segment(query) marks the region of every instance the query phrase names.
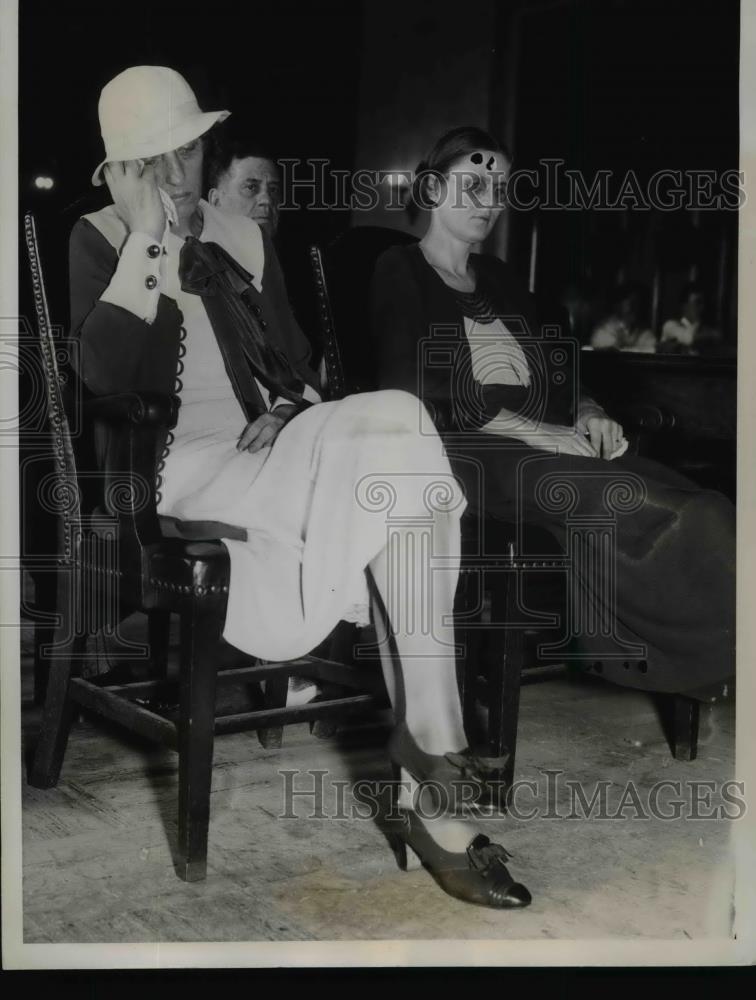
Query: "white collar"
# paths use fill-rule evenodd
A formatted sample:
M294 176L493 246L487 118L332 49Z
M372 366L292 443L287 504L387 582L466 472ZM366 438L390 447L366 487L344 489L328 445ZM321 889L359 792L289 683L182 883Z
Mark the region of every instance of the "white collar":
M258 291L262 290L265 260L262 233L258 224L247 217L225 213L209 204L206 200L200 199L199 203L203 216L203 228L199 238L204 242L217 242L253 276L253 283ZM82 216L92 224L119 254L128 236L128 230L117 214L114 205L110 205L95 213Z

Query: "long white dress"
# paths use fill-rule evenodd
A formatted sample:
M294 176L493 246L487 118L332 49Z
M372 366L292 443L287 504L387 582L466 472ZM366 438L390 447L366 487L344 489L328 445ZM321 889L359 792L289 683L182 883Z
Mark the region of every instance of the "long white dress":
M413 394L392 390L356 395L337 402L316 403L284 426L273 446L254 453L236 451L236 443L247 422L227 377L220 351L201 298L179 289L178 264L182 241L168 233L164 242L166 253L161 269L164 293L176 299L187 331L179 418L163 474L162 499L158 512L184 519L212 519L246 528L247 541L224 539L230 554L231 573L224 639L245 652L268 660L289 659L306 654L323 640L342 617L367 621L368 593L365 569L386 544L391 530L402 524L430 527L440 518L460 518L466 503L426 411ZM205 225L200 239L218 242L252 273L259 289L265 283L259 244L240 245L233 226L203 202ZM427 558L438 559L447 573L457 574L458 564L455 553L434 552Z

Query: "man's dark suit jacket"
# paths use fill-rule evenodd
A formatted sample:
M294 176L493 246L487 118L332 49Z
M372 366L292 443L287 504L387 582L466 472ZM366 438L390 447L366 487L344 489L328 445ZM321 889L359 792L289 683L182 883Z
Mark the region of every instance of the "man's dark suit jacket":
M484 386L473 377L470 348L465 332L463 314L454 294L426 261L418 244L392 247L379 258L372 283L371 302L371 331L378 372L378 387L403 389L420 396L440 432L477 430L503 408L559 424L571 425L574 411L573 400L577 391L571 352L559 343L558 328L544 334L535 298L525 291L510 267L495 257L475 254L470 257L478 278L478 286L487 292L495 310L523 348L531 371L531 386Z

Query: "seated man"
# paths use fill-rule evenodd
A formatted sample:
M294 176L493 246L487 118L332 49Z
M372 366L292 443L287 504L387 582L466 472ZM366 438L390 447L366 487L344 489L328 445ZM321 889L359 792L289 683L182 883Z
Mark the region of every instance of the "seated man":
M672 318L664 322L659 350L670 353L698 354L718 345L721 340L721 331L705 323L706 300L703 288L695 282L689 282L682 287L679 303L679 318Z
M296 226L290 226L282 240L279 233L280 208L283 197L282 180L278 165L263 144L244 137L243 133L225 131L225 125L213 138L206 166L205 183L207 201L226 214L244 216L255 221L274 244L276 254L286 278L287 298L300 327L308 331L317 331L319 310L312 282L312 277L305 244L312 241L296 234ZM322 346L315 337L310 337L313 365L319 372L322 382L325 374L322 362Z
M640 284L631 283L621 286L615 293L612 313L597 326L591 337L590 346L597 350L611 349L642 353L654 353L656 349L656 339L652 331L647 328L642 318L645 290Z
M256 222L273 241L277 237L282 183L277 164L260 145L242 139L219 136L209 160L206 179L208 203L228 214L245 216ZM318 695L318 687L308 678L291 677L289 681L289 693L287 701L289 705L303 703ZM328 731L328 726L322 725L316 727L318 734Z
M209 163L207 176L208 194L207 199L210 204L230 214L243 215L254 220L275 240L278 228L281 193L281 181L278 167L275 161L256 144L235 138L220 143Z

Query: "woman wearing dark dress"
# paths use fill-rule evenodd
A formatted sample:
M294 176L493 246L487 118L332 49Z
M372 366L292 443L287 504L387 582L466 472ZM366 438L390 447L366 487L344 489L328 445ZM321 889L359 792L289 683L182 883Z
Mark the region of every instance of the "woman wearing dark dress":
M600 662L604 678L630 687L691 694L734 673L735 510L728 499L651 460L627 454L622 427L592 401L581 395L568 345L541 328L537 303L499 259L472 251L489 235L503 208L510 158L493 138L477 128L459 128L442 137L417 172L413 195L430 209L430 226L419 244L392 248L379 259L374 278L371 309L381 388L400 388L418 394L447 447L447 454L473 508L485 515L548 529L569 557L570 622L564 640L565 657Z

